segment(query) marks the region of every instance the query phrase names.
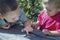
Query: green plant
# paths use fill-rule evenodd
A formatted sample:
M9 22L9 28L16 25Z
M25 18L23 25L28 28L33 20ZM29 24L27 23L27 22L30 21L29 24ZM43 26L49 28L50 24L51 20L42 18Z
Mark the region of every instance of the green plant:
M22 9L25 11L26 15L31 21L35 22L37 19L37 17L41 10L43 9L42 4L42 0L17 0L20 7Z

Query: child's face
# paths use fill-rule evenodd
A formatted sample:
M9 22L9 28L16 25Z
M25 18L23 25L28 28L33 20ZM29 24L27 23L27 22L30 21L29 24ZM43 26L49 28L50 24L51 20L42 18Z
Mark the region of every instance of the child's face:
M15 22L19 19L20 13L20 11L18 7L15 11L8 12L6 16L4 18L9 22Z
M50 16L52 16L56 15L57 11L57 9L50 5L46 5L47 14Z
M58 10L58 8L57 10L53 4L52 5L47 3L49 2L47 1L44 2L45 6L45 7L49 16L53 16L57 14Z

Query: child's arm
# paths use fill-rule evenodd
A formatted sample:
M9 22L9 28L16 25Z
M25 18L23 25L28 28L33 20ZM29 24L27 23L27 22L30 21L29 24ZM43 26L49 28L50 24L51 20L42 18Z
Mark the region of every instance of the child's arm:
M40 25L38 20L35 24L32 24L30 20L29 21L28 17L24 23L25 28L21 31L25 31L28 35L28 32L32 32L34 28L36 28Z
M40 22L38 21L31 26L34 28L36 28L40 26Z
M41 32L43 32L45 34L53 36L60 36L60 33L57 31L52 31L45 29Z
M50 31L51 35L60 36L60 33L56 31Z
M22 29L22 32L27 32L28 35L28 32L32 32L33 30L32 26L31 28L32 23L31 22L26 16L24 11L22 10L20 10L20 20L23 24L25 27L26 28Z

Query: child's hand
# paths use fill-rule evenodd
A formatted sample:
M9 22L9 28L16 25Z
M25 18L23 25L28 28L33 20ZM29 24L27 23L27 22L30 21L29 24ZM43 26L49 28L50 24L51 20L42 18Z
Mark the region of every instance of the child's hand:
M42 32L47 35L54 36L60 36L60 33L55 30L56 31L50 31L46 29L43 29Z
M34 24L32 24L33 29L34 28L36 28L40 27L40 22L38 21Z
M24 27L26 28L22 29L22 32L27 32L25 33L30 34L28 33L33 31L33 28L31 27Z
M6 24L0 27L4 29L9 29L10 28L10 24Z
M51 35L50 31L46 29L43 29L42 32L47 35Z

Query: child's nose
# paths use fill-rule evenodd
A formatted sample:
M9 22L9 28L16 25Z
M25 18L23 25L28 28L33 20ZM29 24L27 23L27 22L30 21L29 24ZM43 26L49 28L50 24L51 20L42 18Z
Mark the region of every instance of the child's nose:
M16 19L13 20L15 21L20 20L18 19L20 18L16 18Z

